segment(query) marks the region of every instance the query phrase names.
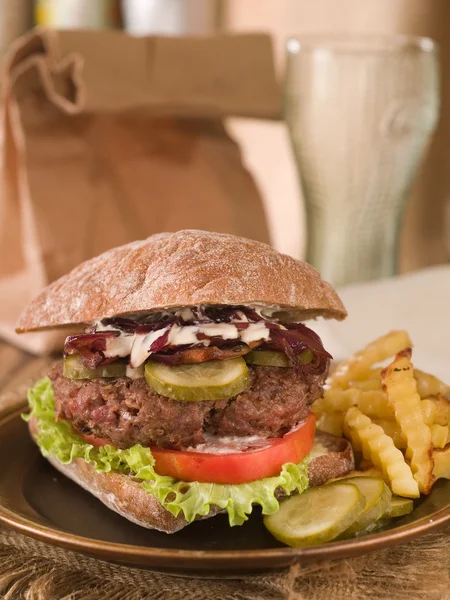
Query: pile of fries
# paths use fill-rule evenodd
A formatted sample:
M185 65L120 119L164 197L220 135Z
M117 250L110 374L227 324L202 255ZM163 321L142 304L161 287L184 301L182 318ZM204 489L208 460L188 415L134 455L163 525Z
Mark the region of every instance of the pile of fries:
M348 360L340 364L328 379L323 396L313 404L312 410L317 414L317 428L339 436L344 436L350 440L356 453L361 453L359 469L378 473L390 486L393 493L408 498L415 498L429 493L437 478L450 478L450 387L432 375L414 368L411 360L412 344L406 331L393 331L371 343ZM389 359L390 363L383 368L379 365Z

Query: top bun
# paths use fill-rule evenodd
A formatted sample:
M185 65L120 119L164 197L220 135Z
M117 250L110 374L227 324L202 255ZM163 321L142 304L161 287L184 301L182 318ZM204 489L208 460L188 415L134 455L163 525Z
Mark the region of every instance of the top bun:
M23 332L71 324L80 324L107 317L157 309L202 305L241 305L257 303L279 307L287 319L304 320L320 316L342 320L348 315L339 297L330 284L322 281L317 271L310 265L283 254L263 243L231 235L195 230L184 230L173 233L162 233L112 249L81 264L43 290L24 311L18 323L17 332Z

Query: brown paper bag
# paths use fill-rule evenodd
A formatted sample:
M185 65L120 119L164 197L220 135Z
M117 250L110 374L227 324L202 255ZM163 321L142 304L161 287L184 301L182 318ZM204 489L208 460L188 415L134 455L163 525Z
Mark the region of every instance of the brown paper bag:
M4 97L2 125L3 141L0 201L0 335L30 350L45 353L60 344L61 335L35 334L19 337L12 332L20 311L44 286L84 260L114 246L158 232L192 228L229 232L267 242L268 235L261 199L253 179L243 166L240 151L221 122L227 115L277 119L282 106L275 78L270 37L261 34L196 38L132 38L120 32L66 31L36 30L18 40L10 50L3 78Z

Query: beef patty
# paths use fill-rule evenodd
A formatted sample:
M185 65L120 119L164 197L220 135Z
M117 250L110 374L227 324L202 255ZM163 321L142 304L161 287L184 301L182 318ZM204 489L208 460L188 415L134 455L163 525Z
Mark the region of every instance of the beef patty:
M265 437L280 437L308 415L310 404L320 396L326 375L298 374L293 369L261 366L249 366L249 383L247 389L233 398L226 400L194 402L186 402L169 399L154 392L143 379L132 380L126 377L114 379L76 380L65 378L62 373L62 362L54 366L49 375L54 386L57 418L69 421L78 431L107 439L118 447L127 448L135 444L147 445L151 444L168 448L181 449L203 443L205 432L223 436L229 435L242 436L257 435Z

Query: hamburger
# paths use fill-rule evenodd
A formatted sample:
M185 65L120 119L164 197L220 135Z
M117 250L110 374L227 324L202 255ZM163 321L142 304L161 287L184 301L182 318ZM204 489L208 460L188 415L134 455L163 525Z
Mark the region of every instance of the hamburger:
M29 392L30 413L26 416L32 436L43 454L58 469L118 513L141 526L173 533L195 520L226 511L231 526L242 524L258 503L266 515L277 511L280 499L353 469L352 447L345 440L315 431L315 419L309 407L321 394L331 360L318 335L302 322L320 317L342 320L347 314L336 292L312 266L282 254L265 244L225 234L190 230L155 235L108 251L83 263L47 287L24 311L17 326L18 333L75 325L79 332L66 338L63 358Z

